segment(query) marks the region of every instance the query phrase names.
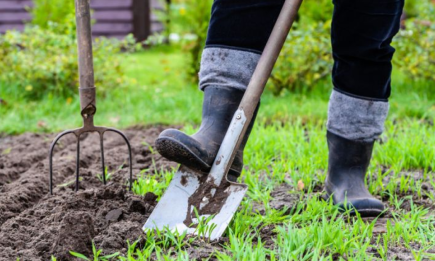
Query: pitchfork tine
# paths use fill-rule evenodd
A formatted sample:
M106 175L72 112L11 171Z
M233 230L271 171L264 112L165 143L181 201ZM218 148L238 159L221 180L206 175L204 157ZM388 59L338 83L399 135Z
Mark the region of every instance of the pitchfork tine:
M127 145L129 154L129 190L132 191L133 174L132 173L132 156L131 145L128 139L125 135L125 134L118 130L113 128L107 128L106 132L107 131L111 131L117 133L123 138Z
M76 176L75 191L77 192L79 189L79 182L80 164L80 136L77 136L77 147L76 166Z
M102 167L102 174L103 184L106 185L105 167L104 150L104 144L103 146L104 139L103 134L104 136L104 132L100 133L100 143L101 151Z
M52 143L50 147L49 158L49 164L50 180L49 178L50 193L52 196L53 192L53 154L54 148L60 138L68 134L73 133L74 133L73 130L67 130L57 135L57 136Z

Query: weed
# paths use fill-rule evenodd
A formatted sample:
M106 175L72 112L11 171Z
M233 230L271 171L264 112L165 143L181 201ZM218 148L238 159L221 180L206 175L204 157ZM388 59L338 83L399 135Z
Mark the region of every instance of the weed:
M119 256L119 253L117 252L109 255L101 256L102 250L97 250L94 243L92 242L93 259L90 259L84 255L83 254L71 251L70 252L71 255L80 259L89 261L93 260L94 261L109 261L109 260L118 256Z
M113 177L113 173L115 172L108 172L108 168L106 165L104 172L104 176L106 181L108 181ZM102 182L103 182L103 175L99 174L97 174L97 178ZM124 164L123 164L118 167L117 171L121 170L124 166Z

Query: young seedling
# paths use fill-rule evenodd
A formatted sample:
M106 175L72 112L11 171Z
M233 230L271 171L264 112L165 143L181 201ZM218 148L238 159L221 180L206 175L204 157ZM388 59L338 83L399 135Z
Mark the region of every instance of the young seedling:
M104 172L104 176L106 181L110 181L108 180L112 179L113 175L114 172L108 172L108 168L106 165ZM104 182L104 180L103 175L99 174L97 174L98 179L102 182ZM118 171L122 169L123 169L125 163L124 163L120 165L116 171Z
M59 187L68 187L74 184L75 184L76 181L75 180L72 180L68 181L62 184L56 186ZM82 177L79 177L79 178L80 183L83 179Z
M117 252L109 255L101 256L102 250L97 250L93 241L92 243L93 259L90 259L84 255L83 254L72 251L70 251L70 254L73 256L83 260L90 261L109 261L109 260L118 256L119 256L119 252Z
M200 216L196 208L194 208L194 212L196 217L196 222L192 223L190 227L195 227L195 231L194 234L201 238L206 240L209 242L212 233L217 226L216 224L212 223L210 224L214 217L214 215L204 216Z
M157 153L151 145L145 141L143 141L142 144L143 145L147 147L147 148L151 153L153 155L157 154Z

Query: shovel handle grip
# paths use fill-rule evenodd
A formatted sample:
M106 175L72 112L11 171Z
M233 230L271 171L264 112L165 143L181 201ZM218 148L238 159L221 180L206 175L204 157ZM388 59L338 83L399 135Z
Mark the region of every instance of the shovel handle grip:
M78 49L79 85L81 89L86 89L86 92L80 91L81 101L81 107L82 111L91 109L89 107L95 107L95 98L94 75L93 61L92 44L91 18L90 11L90 0L75 0L76 18L76 25ZM86 93L86 95L82 94Z

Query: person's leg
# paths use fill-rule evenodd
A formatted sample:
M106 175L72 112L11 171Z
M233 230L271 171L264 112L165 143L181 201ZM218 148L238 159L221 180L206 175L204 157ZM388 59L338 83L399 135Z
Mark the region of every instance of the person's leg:
M238 107L275 23L283 4L285 0L214 0L211 19L205 48L202 55L201 66L199 74L199 88L204 91L204 96L202 122L199 130L194 134L189 136L177 130L169 129L162 132L156 142L156 147L160 154L171 160L175 161L195 170L208 173L233 116ZM230 170L228 178L234 181L239 176L243 166L243 150L249 136L249 132L252 127L255 117L252 122Z
M393 38L400 28L400 18L405 0L333 0L335 5L331 33L334 62L332 78L334 87L329 104L327 128L327 136L329 151L329 158L328 175L325 184L327 193L332 196L333 202L346 208L355 209L363 215L376 215L382 212L385 206L380 201L371 196L364 183L366 172L370 162L374 143L384 130L384 122L388 114L392 66L391 62L395 49L390 45Z

